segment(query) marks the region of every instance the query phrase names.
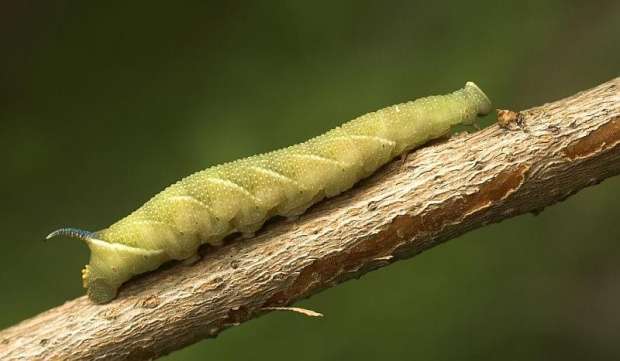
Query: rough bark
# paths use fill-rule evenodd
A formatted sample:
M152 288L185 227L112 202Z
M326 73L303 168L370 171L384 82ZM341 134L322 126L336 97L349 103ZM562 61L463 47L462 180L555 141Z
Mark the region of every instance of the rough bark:
M471 230L527 212L539 212L544 208L620 172L620 77L594 88L563 100L516 113L504 113L501 117L503 127L495 125L473 134L462 134L412 153L405 162L395 161L341 196L320 203L295 222L275 221L266 226L254 239L245 240L234 236L223 248L204 247L200 262L190 266L177 263L133 280L120 289L119 298L106 305L95 305L85 297L78 298L0 332L0 360L25 359L145 359L159 357L271 310L288 305L342 282L401 259L407 258Z

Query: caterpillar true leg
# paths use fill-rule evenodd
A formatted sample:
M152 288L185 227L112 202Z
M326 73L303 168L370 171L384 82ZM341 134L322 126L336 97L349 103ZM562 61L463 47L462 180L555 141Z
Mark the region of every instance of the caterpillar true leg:
M202 258L197 253L192 256L183 260L183 263L188 266L193 264L199 261Z

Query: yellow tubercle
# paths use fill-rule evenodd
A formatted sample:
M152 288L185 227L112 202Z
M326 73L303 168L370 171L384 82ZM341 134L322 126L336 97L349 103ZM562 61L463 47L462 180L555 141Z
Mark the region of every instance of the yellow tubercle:
M82 271L82 278L83 286L84 288L88 288L88 280L87 282L89 275L89 267L87 264L84 269Z

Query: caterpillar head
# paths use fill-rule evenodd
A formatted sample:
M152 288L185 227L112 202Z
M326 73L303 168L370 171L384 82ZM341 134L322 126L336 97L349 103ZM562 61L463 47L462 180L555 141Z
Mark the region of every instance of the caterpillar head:
M91 252L90 262L82 271L82 277L83 285L87 290L88 297L94 302L99 304L108 302L116 297L117 291L121 284L138 274L152 270L167 260L167 256L162 251L156 250L148 250L132 247L117 243L111 243L98 238L96 233L73 228L62 228L51 233L46 239L59 235L67 236L85 241L89 247Z
M482 116L487 115L491 113L493 109L492 104L489 99L483 91L473 82L470 81L466 83L464 88L465 94L474 101L477 109L477 115ZM475 121L476 117L472 117L471 124Z

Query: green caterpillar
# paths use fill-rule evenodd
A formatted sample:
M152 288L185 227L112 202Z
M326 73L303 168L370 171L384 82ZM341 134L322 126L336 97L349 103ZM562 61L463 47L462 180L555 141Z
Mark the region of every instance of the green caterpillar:
M228 235L238 231L250 237L266 220L275 215L294 217L300 215L313 204L326 197L332 197L352 187L355 183L392 159L430 140L446 134L454 124L473 124L476 117L488 114L492 109L489 99L473 82L467 82L464 88L447 95L431 96L385 108L362 116L315 138L290 147L212 167L189 176L165 189L128 216L103 230L92 232L71 228L62 228L51 233L46 239L59 235L71 236L85 241L91 250L90 262L82 272L83 283L91 300L97 303L104 303L113 299L122 283L139 274L153 270L169 260L196 259L199 246L204 243L218 244Z

